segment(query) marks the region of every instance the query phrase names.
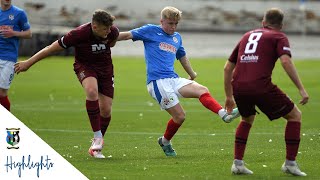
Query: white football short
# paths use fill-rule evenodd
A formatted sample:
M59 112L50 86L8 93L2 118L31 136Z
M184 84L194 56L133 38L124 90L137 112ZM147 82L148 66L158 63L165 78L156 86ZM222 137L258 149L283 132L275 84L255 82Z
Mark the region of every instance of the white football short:
M1 60L0 58L0 88L5 89L9 89L10 87L10 85L14 77L14 65L15 63L11 61Z
M147 85L147 89L149 93L159 104L162 110L163 109L168 109L174 106L179 103L179 98L183 97L179 92L178 90L184 86L194 82L194 81L178 77L180 78L168 78L152 81Z

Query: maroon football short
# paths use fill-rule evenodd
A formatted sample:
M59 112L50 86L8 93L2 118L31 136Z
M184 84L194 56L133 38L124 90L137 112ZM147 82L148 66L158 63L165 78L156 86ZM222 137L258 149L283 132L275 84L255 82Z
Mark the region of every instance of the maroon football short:
M276 86L274 86L271 90L266 93L260 94L243 95L239 94L234 95L234 97L240 113L242 117L248 117L256 114L255 106L257 106L263 113L267 115L270 120L272 120L277 119L286 115L294 108L294 104L288 96L284 93Z
M97 79L98 85L98 92L102 94L111 98L113 98L114 94L114 77L113 66L105 67L92 67L79 63L75 62L77 63L74 63L74 70L77 77L81 84L84 79L88 77L94 77Z

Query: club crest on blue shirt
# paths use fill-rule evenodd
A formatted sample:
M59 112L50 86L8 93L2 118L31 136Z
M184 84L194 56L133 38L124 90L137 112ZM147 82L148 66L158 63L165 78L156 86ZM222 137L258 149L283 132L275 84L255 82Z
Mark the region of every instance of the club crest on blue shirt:
M173 37L173 41L176 43L178 43L178 39L175 37Z
M12 20L14 20L14 15L10 14L12 15L9 15L9 19Z

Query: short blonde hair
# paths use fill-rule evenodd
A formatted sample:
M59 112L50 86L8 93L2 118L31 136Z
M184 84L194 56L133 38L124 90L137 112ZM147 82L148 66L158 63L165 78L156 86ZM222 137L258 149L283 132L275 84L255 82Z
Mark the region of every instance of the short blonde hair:
M181 19L182 13L181 11L176 8L171 6L168 6L164 8L161 12L161 19L166 19L175 20L179 21Z

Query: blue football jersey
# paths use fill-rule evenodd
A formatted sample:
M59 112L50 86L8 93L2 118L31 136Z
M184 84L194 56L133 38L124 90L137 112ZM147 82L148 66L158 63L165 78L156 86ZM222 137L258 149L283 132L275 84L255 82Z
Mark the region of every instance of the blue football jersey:
M175 59L179 59L186 55L186 53L182 44L182 40L181 35L177 32L171 35L167 34L161 27L160 25L147 24L147 25L134 29L130 31L133 37L132 40L135 41L139 40L143 41L147 75L147 85L151 81L166 78L174 78L179 76L175 73L174 69L174 65Z
M17 62L18 54L19 42L19 38L17 37L5 38L1 35L1 31L3 30L12 29L15 31L25 31L30 29L30 25L27 18L25 11L17 7L12 5L8 10L4 11L3 12L1 8L0 10L0 59L5 60L16 62Z

